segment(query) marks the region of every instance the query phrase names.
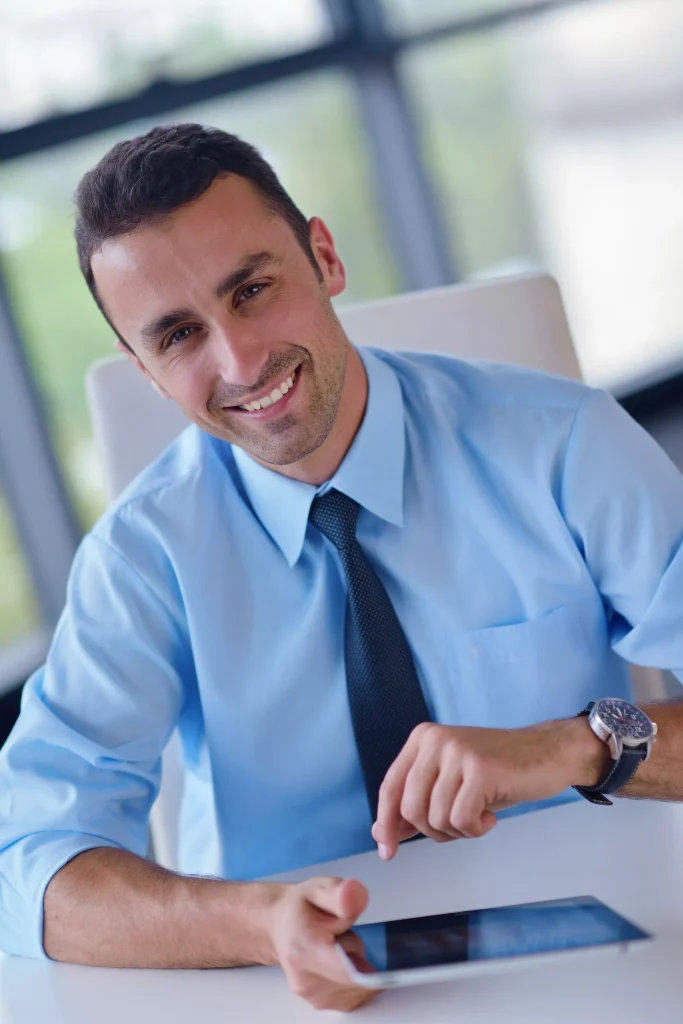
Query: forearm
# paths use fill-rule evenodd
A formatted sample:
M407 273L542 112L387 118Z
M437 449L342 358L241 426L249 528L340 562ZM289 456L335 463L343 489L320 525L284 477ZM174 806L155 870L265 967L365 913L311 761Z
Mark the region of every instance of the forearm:
M623 797L678 801L683 799L683 700L647 704L642 706L643 711L657 724L658 730L650 758L641 764L634 777L618 795Z
M180 876L125 851L99 847L76 856L53 877L45 893L43 942L46 954L54 960L98 966L163 968L211 968L277 962L269 933L269 912L284 887L263 883L233 883L218 880Z

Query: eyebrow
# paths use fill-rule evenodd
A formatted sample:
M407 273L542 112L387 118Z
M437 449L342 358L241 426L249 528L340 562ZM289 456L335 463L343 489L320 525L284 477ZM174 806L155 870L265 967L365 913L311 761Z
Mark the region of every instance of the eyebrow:
M214 292L216 298L220 300L244 283L253 275L281 262L272 252L262 251L245 258L241 264L225 276L217 285ZM143 341L152 344L161 338L165 333L178 324L186 320L196 318L196 312L188 308L175 308L143 325L140 331L140 336Z

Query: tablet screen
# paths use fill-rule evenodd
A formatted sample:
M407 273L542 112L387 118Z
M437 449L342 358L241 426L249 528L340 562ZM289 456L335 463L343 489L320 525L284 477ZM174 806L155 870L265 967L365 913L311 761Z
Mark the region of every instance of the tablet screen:
M650 938L649 934L638 928L593 897L585 896L575 898L400 920L385 923L360 925L352 929L362 940L368 962L375 972L479 961L595 946Z

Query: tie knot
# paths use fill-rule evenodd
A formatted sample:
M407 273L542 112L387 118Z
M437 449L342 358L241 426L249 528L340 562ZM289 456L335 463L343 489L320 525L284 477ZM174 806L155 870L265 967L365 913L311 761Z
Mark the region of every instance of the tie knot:
M309 519L335 546L339 551L351 546L356 537L356 524L360 506L355 500L335 489L331 489L324 495L315 499L311 507Z

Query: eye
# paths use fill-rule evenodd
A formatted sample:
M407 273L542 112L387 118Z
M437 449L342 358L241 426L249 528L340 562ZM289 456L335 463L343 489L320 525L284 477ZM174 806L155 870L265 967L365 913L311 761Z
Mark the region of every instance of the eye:
M191 327L183 327L174 332L169 338L164 348L166 349L173 347L185 341L192 329Z
M239 298L243 301L248 301L255 297L268 287L268 284L264 283L253 283L244 287L239 294Z

